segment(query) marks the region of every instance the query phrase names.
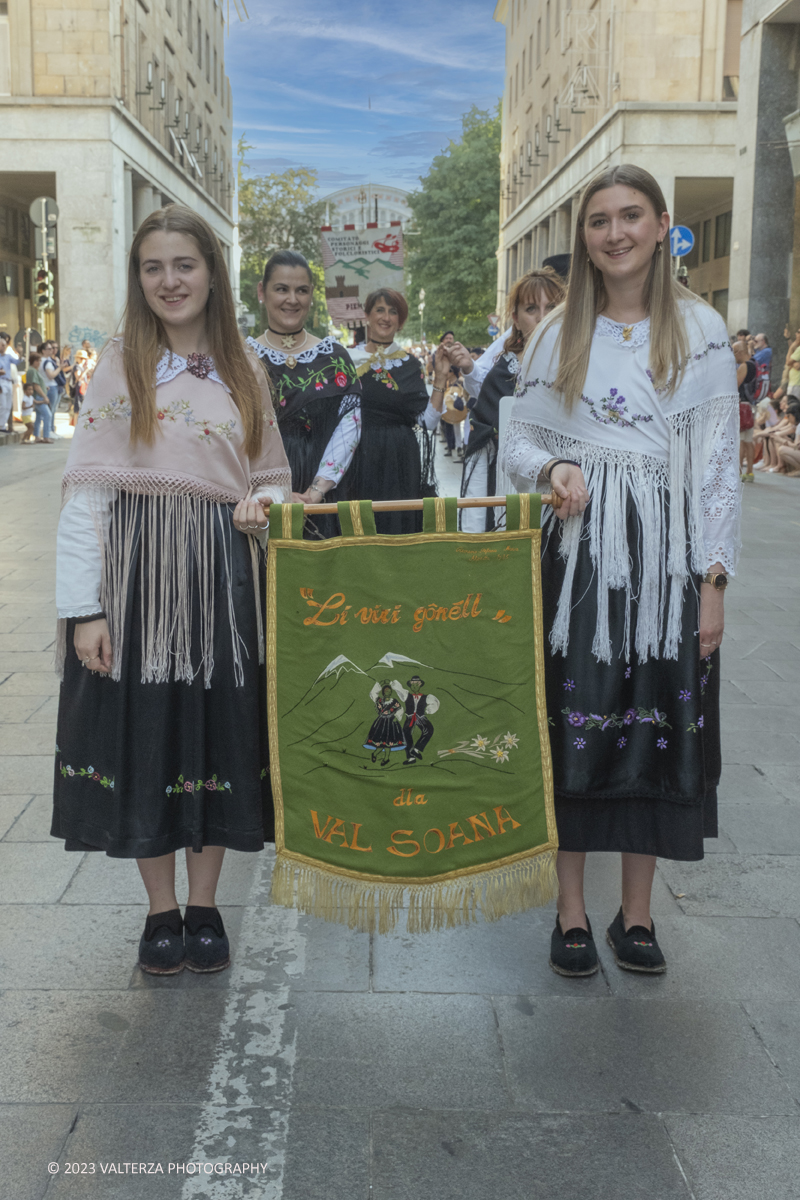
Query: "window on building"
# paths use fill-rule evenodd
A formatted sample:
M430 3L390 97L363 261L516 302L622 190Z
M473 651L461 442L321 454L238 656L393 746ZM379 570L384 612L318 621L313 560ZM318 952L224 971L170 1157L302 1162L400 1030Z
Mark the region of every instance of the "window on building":
M730 256L732 216L732 212L730 211L717 216L715 222L714 251L714 259Z
M7 1L0 4L0 95L11 95L10 35L10 31L8 15L8 6Z
M182 34L183 18L182 7L183 9L182 0L176 0L176 21L177 31Z
M554 30L556 33L560 32L561 20L561 7L560 0L555 0L555 15Z
M509 108L513 108L513 83L512 76L509 76L508 85L508 98Z
M702 262L705 263L711 260L711 255L712 221L709 219L703 222L702 255Z
M202 26L201 19L198 15L197 20L197 44L196 51L198 66L202 68Z
M550 47L551 6L551 0L547 0L545 12L545 50L548 51Z
M537 21L536 32L536 64L538 68L541 64L541 52L542 30L542 22L540 17Z
M728 288L713 291L712 306L719 312L723 319L727 321L728 309Z
M207 82L210 82L211 61L210 48L210 37L207 32L205 35L205 66Z
M187 21L186 25L187 31L187 45L190 52L193 50L193 0L188 0L187 7Z
M167 14L171 16L173 8L173 0L165 0L165 6Z
M532 79L533 67L533 36L532 33L529 37L528 50L529 79Z
M516 64L515 71L515 104L519 99L519 63Z
M214 93L217 94L218 90L217 80L218 78L218 54L215 48L213 55L213 85Z
M522 55L522 69L521 73L522 79L522 89L524 93L525 86L526 72L525 68L526 64L526 52L523 48Z

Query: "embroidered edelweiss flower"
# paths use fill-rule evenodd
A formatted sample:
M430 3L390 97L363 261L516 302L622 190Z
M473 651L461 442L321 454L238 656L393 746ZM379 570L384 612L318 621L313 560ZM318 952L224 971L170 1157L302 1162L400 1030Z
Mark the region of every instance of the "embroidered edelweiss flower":
M481 750L485 749L489 745L489 740L478 734L472 741L471 744L474 748Z
M566 691L570 691L574 690L575 686L575 681L569 679L564 682L563 686Z
M627 743L627 737L620 737L617 742L618 748L623 748Z
M657 747L663 750L667 748L667 740L662 737L658 739L657 743Z
M505 745L510 748L518 746L518 737L509 732L502 738Z
M490 752L491 756L498 762L506 762L509 758L508 751L501 747L495 747Z
M690 700L692 692L684 689L679 692L679 697L682 701L686 701Z
M568 722L574 727L581 727L586 723L587 717L579 711L571 711L568 716Z
M585 748L586 744L585 739L579 737L575 740L574 745L577 749L581 750Z

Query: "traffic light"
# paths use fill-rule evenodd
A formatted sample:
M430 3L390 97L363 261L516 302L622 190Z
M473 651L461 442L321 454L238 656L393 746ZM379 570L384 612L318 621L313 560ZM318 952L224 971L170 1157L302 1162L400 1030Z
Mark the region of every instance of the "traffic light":
M37 269L36 280L36 304L39 309L52 309L54 306L54 277L52 271L42 265Z

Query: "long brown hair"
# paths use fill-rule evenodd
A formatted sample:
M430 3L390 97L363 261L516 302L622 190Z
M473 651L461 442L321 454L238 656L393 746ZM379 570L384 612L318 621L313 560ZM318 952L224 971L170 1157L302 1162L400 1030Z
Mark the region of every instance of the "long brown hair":
M124 367L131 405L131 441L152 445L158 428L155 384L157 364L165 349L170 349L169 336L161 320L146 302L140 282L140 253L143 240L150 234L159 231L184 234L194 240L208 268L212 284L206 307L206 332L216 371L229 389L242 418L246 454L253 459L261 452L263 429L263 410L256 365L250 360L237 325L233 295L221 245L210 224L186 206L169 205L150 214L136 232L129 255L126 305L121 325Z
M560 304L564 299L566 288L561 278L551 266L531 269L515 282L509 294L506 307L506 323L513 327L503 346L504 352L512 351L518 354L524 349L526 338L516 323L516 314L519 306L537 302L539 292L543 291L554 306Z
M585 188L579 207L567 297L562 313L559 337L560 357L554 386L569 409L582 393L588 369L596 317L605 306L607 298L601 271L590 261L582 235L589 203L596 192L621 184L641 192L650 203L657 217L667 210L662 190L653 176L642 168L629 164L604 169ZM688 341L679 303L692 295L672 278L669 245L655 248L644 292L644 303L651 320L649 365L654 385L672 392L682 377L688 351ZM692 302L703 303L699 297L691 296Z

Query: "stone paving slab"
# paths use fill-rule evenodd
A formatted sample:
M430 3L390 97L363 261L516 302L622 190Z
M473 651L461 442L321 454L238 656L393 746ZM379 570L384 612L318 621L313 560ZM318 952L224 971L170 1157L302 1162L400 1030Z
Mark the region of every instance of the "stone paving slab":
M509 997L497 997L495 1003L514 1106L545 1112L590 1111L619 1111L632 1106L645 1112L696 1111L708 1113L797 1114L796 1104L754 1032L747 1015L739 1004L699 1000L688 996L685 1000L581 999L534 999L526 1006Z
M684 893L677 901L686 915L714 917L783 917L800 918L800 855L717 854L697 863L674 863L666 861L659 864L659 871L676 893ZM800 986L800 959L799 957L797 982ZM765 929L764 938L770 936Z
M374 1163L372 1196L377 1200L419 1200L424 1197L447 1200L551 1200L563 1197L572 1200L688 1200L689 1194L663 1122L648 1114L557 1114L535 1117L514 1114L426 1113L377 1114L373 1124ZM300 1200L300 1191L288 1191L286 1200Z
M746 1118L730 1115L697 1115L668 1115L665 1120L674 1148L687 1176L694 1200L789 1200L797 1200L800 1175L800 1117L776 1117Z
M41 1200L52 1180L47 1171L47 1164L58 1160L67 1139L72 1124L78 1114L75 1106L70 1104L20 1104L10 1105L0 1104L0 1162L2 1166L2 1195L9 1200Z
M796 1101L800 1106L800 991L795 990L795 999L775 1001L763 1000L747 1000L744 1007L773 1062Z
M502 1053L492 1002L485 996L419 995L348 995L292 992L298 1031L294 1080L294 1101L299 1104L342 1108L368 1106L376 1109L404 1107L499 1109L509 1105Z

